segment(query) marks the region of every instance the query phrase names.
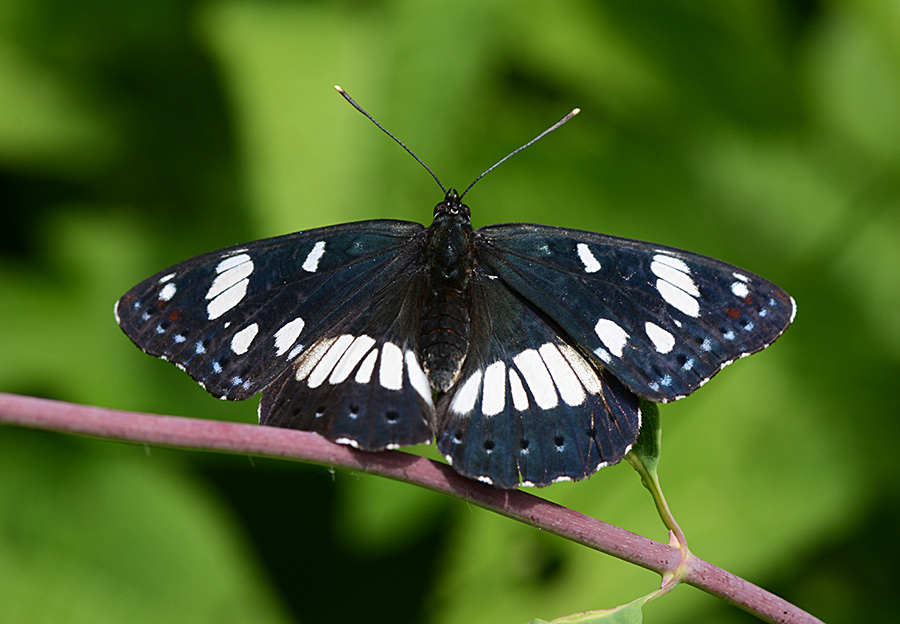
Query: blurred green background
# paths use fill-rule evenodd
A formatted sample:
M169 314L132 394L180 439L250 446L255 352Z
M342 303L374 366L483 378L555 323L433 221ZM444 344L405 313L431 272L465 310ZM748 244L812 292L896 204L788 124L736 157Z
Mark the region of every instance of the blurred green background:
M773 348L731 367L687 400L663 407L662 484L696 554L784 596L830 623L895 618L893 578L900 549L897 435L900 423L890 407L900 376L900 7L897 1L668 0L515 2L511 0L286 2L1 0L0 25L0 390L133 410L253 422L257 403L216 402L173 366L141 354L114 325L112 303L139 280L186 257L244 241L344 221L387 217L428 222L441 193L427 174L332 91L338 82L431 165L446 184L463 187L486 167L578 105L581 116L484 179L467 197L476 224L532 220L649 240L714 255L763 275L787 289L800 304L796 323ZM456 501L385 480L276 461L142 447L0 427L0 622L521 622L623 603L657 586L657 576ZM554 485L539 494L653 538L666 539L652 503L630 466L605 469L585 483ZM752 617L685 586L645 609L647 622L748 622Z

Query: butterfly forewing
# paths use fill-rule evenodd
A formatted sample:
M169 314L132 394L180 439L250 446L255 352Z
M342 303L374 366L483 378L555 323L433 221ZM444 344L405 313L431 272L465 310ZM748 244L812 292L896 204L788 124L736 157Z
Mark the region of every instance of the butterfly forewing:
M116 304L116 317L123 330L143 351L176 363L214 395L230 399L243 399L258 393L284 371L298 355L347 314L347 310L367 305L369 299L409 269L411 263L419 262L417 238L425 230L421 224L393 221L371 221L340 225L258 241L198 256L148 278L126 293Z
M543 486L562 479L581 480L603 466L619 462L636 439L640 423L639 399L606 371L595 369L540 311L515 296L494 276L480 275L472 282L472 345L457 384L442 398L438 407L438 448L460 473L507 489L522 484Z
M778 286L754 274L706 256L662 246L583 231L528 224L504 224L476 230L477 258L504 282L555 321L573 339L638 395L662 403L690 394L731 361L760 350L775 340L793 320L795 302Z

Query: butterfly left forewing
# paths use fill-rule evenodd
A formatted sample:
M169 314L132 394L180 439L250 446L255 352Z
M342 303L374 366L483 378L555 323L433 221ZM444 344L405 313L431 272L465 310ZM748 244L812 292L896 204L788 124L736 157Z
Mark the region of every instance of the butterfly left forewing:
M528 224L509 224L485 227L475 231L478 258L506 284L555 321L575 341L639 395L657 402L671 401L691 393L730 362L760 350L772 343L792 321L795 311L794 299L772 282L724 262L682 250L583 231Z
M472 305L471 347L458 380L438 404L437 446L459 473L508 489L522 484L542 486L561 480L583 479L605 465L617 463L635 441L640 423L639 399L607 371L597 370L543 314L510 292L494 275L476 275L471 287Z

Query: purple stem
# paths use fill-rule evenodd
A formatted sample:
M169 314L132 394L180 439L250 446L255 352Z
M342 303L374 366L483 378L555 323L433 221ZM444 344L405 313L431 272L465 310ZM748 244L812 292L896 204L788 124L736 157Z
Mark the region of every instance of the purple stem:
M680 550L622 529L519 490L502 490L458 475L449 466L421 457L397 451L367 453L333 443L314 433L285 429L194 418L155 415L94 407L4 393L0 393L0 422L15 425L145 444L282 458L341 468L395 479L449 495L661 574L675 573L680 561ZM683 582L724 599L770 623L813 624L821 621L780 598L738 577L691 555Z

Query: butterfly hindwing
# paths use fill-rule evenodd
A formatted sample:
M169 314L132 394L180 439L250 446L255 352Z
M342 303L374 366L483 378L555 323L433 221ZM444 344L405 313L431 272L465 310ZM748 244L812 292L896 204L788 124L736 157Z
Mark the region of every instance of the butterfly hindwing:
M188 260L148 278L130 290L116 303L116 317L122 329L143 351L176 363L215 396L237 400L256 394L274 380L309 345L351 309L368 305L371 297L419 260L417 239L426 228L416 223L384 220L345 224L262 240L209 253Z
M438 404L438 448L459 472L506 489L526 484L542 486L561 479L581 480L605 465L617 463L635 441L640 424L639 399L608 372L594 367L576 346L567 341L543 314L510 292L495 276L481 275L472 283L472 344L459 379Z
M476 230L477 257L506 284L554 320L568 334L636 393L652 401L667 402L690 394L731 361L760 350L775 340L792 321L796 306L790 296L770 281L721 261L682 250L583 231L529 224L504 224Z
M260 423L317 432L334 441L351 445L362 450L373 451L430 442L433 436L434 407L431 388L417 357L413 340L417 307L421 292L421 275L406 275L363 308L356 308L314 343L264 391L260 404Z

